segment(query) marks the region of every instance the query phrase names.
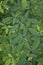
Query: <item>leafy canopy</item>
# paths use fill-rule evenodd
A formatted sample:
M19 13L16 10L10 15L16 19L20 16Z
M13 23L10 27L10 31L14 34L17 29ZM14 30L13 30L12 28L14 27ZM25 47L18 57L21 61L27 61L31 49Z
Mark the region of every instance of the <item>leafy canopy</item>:
M43 65L43 0L0 0L0 65Z

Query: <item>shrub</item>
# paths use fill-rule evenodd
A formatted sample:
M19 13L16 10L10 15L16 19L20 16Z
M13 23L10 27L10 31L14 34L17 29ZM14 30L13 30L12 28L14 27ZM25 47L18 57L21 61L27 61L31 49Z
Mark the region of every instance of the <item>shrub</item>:
M43 65L43 0L0 0L0 65Z

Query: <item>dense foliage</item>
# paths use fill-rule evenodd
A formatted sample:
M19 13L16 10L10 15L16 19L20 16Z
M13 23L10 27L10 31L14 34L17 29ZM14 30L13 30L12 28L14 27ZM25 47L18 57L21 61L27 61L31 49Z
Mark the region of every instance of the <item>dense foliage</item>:
M0 65L43 65L43 0L0 0Z

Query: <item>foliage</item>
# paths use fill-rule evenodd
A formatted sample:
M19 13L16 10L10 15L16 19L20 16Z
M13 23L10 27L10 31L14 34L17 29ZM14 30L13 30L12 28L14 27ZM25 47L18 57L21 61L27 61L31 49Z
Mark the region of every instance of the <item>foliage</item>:
M43 65L43 0L0 0L0 65Z

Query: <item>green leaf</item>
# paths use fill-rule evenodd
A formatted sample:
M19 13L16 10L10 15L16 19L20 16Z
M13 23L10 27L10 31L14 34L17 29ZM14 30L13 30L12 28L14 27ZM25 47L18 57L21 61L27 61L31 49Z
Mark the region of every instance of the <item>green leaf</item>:
M13 26L12 26L10 30L10 32L15 32L15 29L16 31L19 25L17 24Z
M0 36L0 43L6 43L7 41L7 37L2 36L1 38Z
M1 21L5 24L10 24L12 21L12 17L7 17L5 18Z
M2 0L0 3L0 12L3 13L4 13L4 9L2 7Z
M29 20L29 18L25 24L27 28L28 27L29 27L31 23Z
M26 48L30 50L31 48L30 49L30 44L26 41L24 42L26 46Z
M31 18L30 17L29 21L34 24L37 24L38 23L37 19Z
M16 18L13 18L13 24L18 23L20 24L20 20Z
M14 4L14 0L10 0L11 3Z
M20 51L22 48L23 44L19 44L15 47L14 52L14 53Z
M10 58L6 60L5 65L9 65L11 63L11 59Z
M5 6L8 2L10 0L4 0L3 2L3 6Z
M26 8L27 6L27 0L22 0L22 4L23 8Z
M30 54L29 56L33 58L36 58L38 56L35 54Z
M32 65L32 63L27 61L27 65Z
M42 64L43 64L43 58L41 57L42 58L38 58L37 61Z
M40 38L38 37L34 37L34 42L32 44L32 50L34 50L38 48L40 43Z
M20 34L16 35L14 33L14 36L15 38L12 39L10 43L11 45L20 44L23 40L22 36ZM15 36L16 36L17 37L15 37Z
M24 22L28 21L28 17L29 13L28 11L24 14L25 15L20 18L21 22L26 23Z
M19 60L18 65L24 65L25 63L25 58L23 58Z
M26 50L24 50L22 54L21 54L17 65L25 65L26 61L26 59L28 51Z
M38 35L39 37L39 32L34 28L29 28L29 32L32 34L37 36Z

